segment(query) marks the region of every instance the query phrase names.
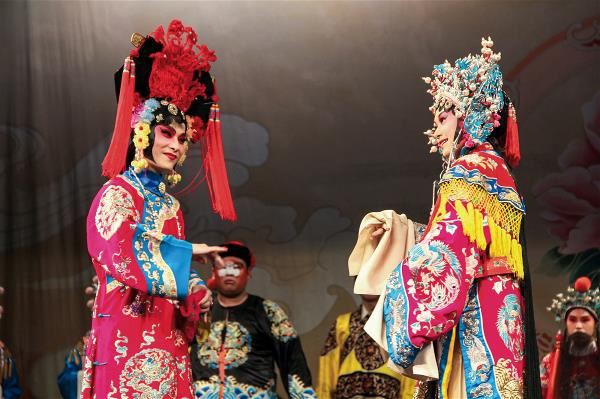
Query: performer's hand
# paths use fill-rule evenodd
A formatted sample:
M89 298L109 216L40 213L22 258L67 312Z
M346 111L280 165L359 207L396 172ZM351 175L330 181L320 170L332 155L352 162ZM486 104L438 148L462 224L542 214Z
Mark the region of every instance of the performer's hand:
M207 294L203 299L199 301L200 311L201 313L205 313L209 312L213 304L212 293L208 288L206 288L207 292Z
M212 305L212 293L210 289L203 285L196 285L191 288L190 295L200 291L204 291L207 293L197 303L200 308L200 313L205 313L209 311Z
M384 224L382 224L371 233L370 239L374 240L376 239L380 239L383 234L387 231L389 231L389 227Z
M221 252L225 252L229 249L227 247L215 246L209 246L203 243L192 243L192 255L194 260L204 263L208 263L209 259L213 258Z

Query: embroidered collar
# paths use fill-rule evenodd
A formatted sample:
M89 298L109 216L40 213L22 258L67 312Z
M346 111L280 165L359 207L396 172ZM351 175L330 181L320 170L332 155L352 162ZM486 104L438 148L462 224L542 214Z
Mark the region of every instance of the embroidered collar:
M147 169L138 174L135 173L131 167L124 173L130 180L135 181L139 180L145 189L149 191L158 196L164 196L166 191L166 187L163 176L161 174L151 171Z

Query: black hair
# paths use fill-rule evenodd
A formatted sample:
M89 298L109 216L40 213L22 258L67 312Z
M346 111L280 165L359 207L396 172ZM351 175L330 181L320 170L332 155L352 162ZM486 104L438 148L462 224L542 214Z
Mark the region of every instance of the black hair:
M504 92L504 106L498 113L500 117L499 121L500 125L493 129L492 133L488 136L487 140L498 153L507 161L505 156L507 124L508 120L509 108L511 103L509 98ZM507 165L510 164L506 161Z

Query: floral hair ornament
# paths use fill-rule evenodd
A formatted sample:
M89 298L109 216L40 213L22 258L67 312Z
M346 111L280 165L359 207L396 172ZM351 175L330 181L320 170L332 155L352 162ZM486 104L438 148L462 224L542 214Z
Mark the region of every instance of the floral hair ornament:
M459 120L459 126L467 137L456 139L465 141L464 152L485 142L495 128L500 126L500 117L499 112L503 109L506 99L503 90L503 77L498 63L501 58L501 53L495 53L492 49L494 43L489 36L481 40L481 54L473 55L457 59L453 65L446 60L443 64L435 65L431 77L423 77L424 82L431 86L427 92L432 95L434 102L429 109L434 113L440 110L450 111L453 107L455 115ZM514 108L511 103L509 112L512 116L507 127L506 153L507 159L512 166L520 160L518 141L518 130L516 126L516 114ZM434 128L423 133L430 137L429 144L435 144L433 138ZM431 153L436 150L433 146Z
M588 277L580 277L575 282L572 287L569 287L566 292L557 294L551 305L547 310L555 314L555 320L559 322L563 321L567 315L572 309L579 308L589 311L597 321L600 310L600 288L591 289L592 283Z
M186 123L188 139L191 143L200 143L203 158L197 175L183 191L190 191L199 185L200 175L204 172L214 211L226 220L236 220L237 216L233 205L224 158L219 118L216 91L213 79L210 74L211 63L217 60L214 52L205 45L197 43L197 33L190 27L185 26L178 20L172 20L166 31L162 26L157 27L153 33L145 37L140 34L133 34L131 41L137 48L131 51L123 66L115 75L115 86L118 98L117 117L110 146L102 165L103 176L111 178L124 171L130 136L135 147L135 155L132 165L137 173L148 166L143 151L149 146L151 127L157 123L162 123L169 115L180 115ZM179 182L182 177L176 173L171 173L166 179L172 184ZM166 106L166 112L157 111L161 106Z

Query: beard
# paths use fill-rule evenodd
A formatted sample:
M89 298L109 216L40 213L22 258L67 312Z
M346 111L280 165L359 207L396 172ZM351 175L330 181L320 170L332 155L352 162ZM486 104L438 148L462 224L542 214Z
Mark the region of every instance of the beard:
M576 332L567 337L567 342L569 349L569 353L573 355L582 355L590 353L595 352L596 348L596 341L593 336L588 334L584 332Z

